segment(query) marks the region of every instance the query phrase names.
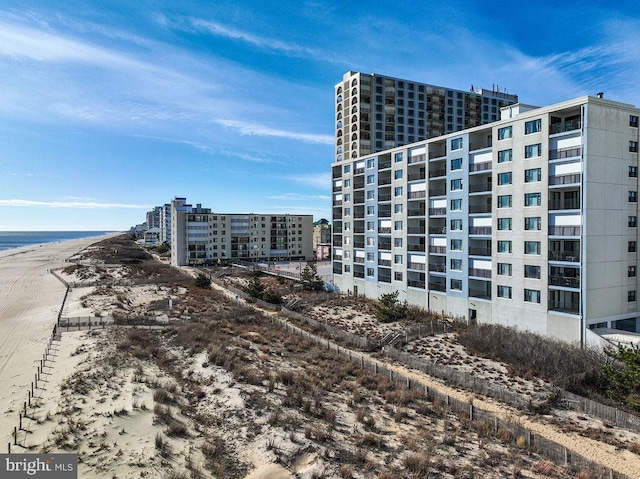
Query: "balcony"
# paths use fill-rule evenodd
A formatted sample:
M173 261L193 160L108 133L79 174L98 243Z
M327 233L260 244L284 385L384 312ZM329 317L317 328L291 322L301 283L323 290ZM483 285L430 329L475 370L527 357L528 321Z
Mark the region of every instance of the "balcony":
M551 275L549 275L549 284L555 286L570 288L580 288L580 278L579 276Z
M579 119L572 120L553 124L551 124L549 130L550 134L554 134L567 132L581 129L581 120Z
M486 247L469 247L469 255L474 256L489 256L489 258L492 254L492 248Z
M442 246L430 245L429 248L429 253L438 254L446 254L446 246ZM421 251L425 251L424 249L424 245L420 245L423 249L419 250ZM411 246L410 244L409 249Z
M409 262L407 266L408 269L416 270L421 271L425 271L425 265L426 264L422 263Z
M581 203L579 198L572 198L568 199L549 199L549 210L576 210L581 208Z
M390 234L392 230L391 227L379 227L378 229L378 233L381 234Z
M576 185L580 184L581 180L581 173L571 173L573 174L557 175L549 176L549 186L558 185Z
M470 268L469 271L469 276L471 276L481 278L491 278L492 272L491 270L486 269Z
M378 217L383 218L389 218L392 216L391 211L392 210L387 210L389 211L379 211L378 216Z
M469 297L477 298L480 299L491 300L491 292L486 290L471 288L469 288Z
M549 261L575 262L580 262L580 256L579 251L568 251L570 252L562 251L553 251L549 250Z
M469 151L471 151L488 148L492 147L492 142L487 140L484 141L474 142L472 142L469 146Z
M354 271L353 276L356 278L364 278L364 271Z
M333 205L334 207L341 206L343 204L342 200L335 200L337 201L333 201Z
M365 259L364 257L360 257L356 256L353 261L355 262L353 263L363 264L365 263Z
M378 201L380 202L391 201L392 197L391 194L379 194L378 197Z
M338 247L344 246L341 238L334 238L333 242L333 246Z
M416 288L425 289L425 281L421 280L408 280L406 284L410 287Z
M446 266L445 264L437 263L429 263L429 272L447 273L446 272Z
M469 213L472 214L478 214L491 213L492 209L491 205L470 205L469 208Z
M425 162L426 160L426 154L420 154L418 155L410 156L408 159L408 164L412 164L416 163Z
M365 168L354 168L353 173L354 175L363 174L364 174L365 170Z
M382 186L391 184L391 179L390 177L388 178L379 178L378 181L378 186Z
M582 153L582 147L575 147L573 148L568 148L553 150L549 150L549 160L562 159L576 157L581 157Z
M579 302L574 302L558 300L548 300L548 309L551 311L555 311L573 314L578 314L580 310L580 306Z
M581 232L581 226L578 225L574 226L564 226L550 225L548 232L549 236L580 236Z
M359 248L361 249L365 247L365 243L363 242L358 242L354 241L354 248Z
M446 284L442 283L430 282L429 285L429 290L435 291L446 292Z
M380 259L378 260L378 264L379 266L383 266L390 267L391 265L391 260L387 260Z
M422 171L418 173L409 174L407 178L409 182L410 181L424 180L426 179L426 175L424 171Z
M437 208L429 208L429 215L432 216L446 216L447 211L446 207L439 207Z
M408 198L411 199L416 199L425 198L426 196L426 191L422 190L422 191L409 192L408 194Z
M334 262L333 265L333 273L336 274L341 275L342 273L342 263L338 263Z
M379 239L378 249L382 251L391 251L391 244L390 240L389 242L380 241Z
M446 169L444 168L440 168L438 169L434 169L429 171L429 178L443 177L446 176Z
M469 229L469 234L472 235L477 235L490 236L492 233L492 227L490 226L470 226Z
M429 160L432 160L437 158L441 158L446 156L446 151L443 149L439 150L429 151Z
M482 183L470 184L469 187L469 192L472 193L484 192L488 192L490 193L492 189L492 183L488 182L484 182Z
M470 172L474 172L487 171L492 169L492 162L490 161L486 161L486 162L471 164L469 166L469 170Z
M446 187L441 187L439 188L435 187L437 188L430 188L429 191L429 197L441 196L445 196L446 194Z
M410 251L425 252L425 245L423 244L410 244L407 246L407 250Z
M429 230L429 234L438 235L445 235L447 231L447 227L430 227ZM424 229L420 232L424 234ZM419 229L421 228L416 228Z

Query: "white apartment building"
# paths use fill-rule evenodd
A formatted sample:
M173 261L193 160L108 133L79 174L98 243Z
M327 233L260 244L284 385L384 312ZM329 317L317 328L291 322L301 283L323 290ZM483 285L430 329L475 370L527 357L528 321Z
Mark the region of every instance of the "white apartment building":
M333 198L333 281L342 290L377 298L384 293L400 291L399 298L430 310L485 323L496 323L516 327L571 342L584 342L590 328L603 327L640 331L638 301L638 151L640 110L632 105L606 100L601 96L580 98L542 108L520 104L504 107L497 122L332 164Z
M163 243L171 244L171 204L166 203L162 206L160 210L160 241Z
M343 80L335 86L335 150L334 161L351 159L445 134L499 120L501 106L517 103L519 97L502 92L495 86L490 90L482 89L463 91L380 75L349 71L343 75Z
M171 204L171 242L172 264L178 266L208 263L220 259L239 259L247 261L274 260L308 261L313 259L313 215L267 214L252 213L244 214L234 214L216 213L198 204L194 207L186 203L186 198L175 198Z

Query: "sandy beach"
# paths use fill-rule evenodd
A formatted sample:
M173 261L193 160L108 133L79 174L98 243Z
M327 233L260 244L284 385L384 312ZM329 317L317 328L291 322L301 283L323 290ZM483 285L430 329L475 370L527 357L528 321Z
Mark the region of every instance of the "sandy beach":
M27 399L28 392L57 318L65 293L65 286L49 271L65 266L65 260L90 245L112 235L102 236L20 248L0 252L0 385L0 445L0 450L6 452L7 444L13 441L12 435L13 429L17 424L19 410Z

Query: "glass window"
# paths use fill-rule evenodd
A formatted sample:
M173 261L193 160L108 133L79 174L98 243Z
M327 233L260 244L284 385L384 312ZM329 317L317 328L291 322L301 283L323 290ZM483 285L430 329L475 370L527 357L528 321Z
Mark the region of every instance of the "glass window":
M401 221L395 221L394 224L394 230L399 231L401 231L403 228L403 222Z
M345 188L349 188L351 185L351 179L345 179L344 182L344 186Z
M506 126L508 127L499 128L498 131L498 140L503 140L507 139L512 138L512 126Z
M628 291L628 302L635 302L636 300L636 291L634 290L630 291Z
M367 184L374 184L375 182L375 175L368 175L367 178Z
M403 245L403 239L401 238L394 238L394 247L402 247Z
M462 219L453 219L450 222L452 232L453 231L462 231Z
M368 168L374 168L375 166L375 159L367 159L366 166Z
M394 190L394 196L397 197L401 197L403 194L403 188L401 187L396 187Z
M462 289L462 280L458 279L452 279L451 278L450 283L451 290L461 291Z
M632 152L638 152L638 142L636 141L629 141L629 151Z
M344 165L343 170L344 168L344 173L349 173L350 171L350 165Z
M366 223L366 227L367 231L374 231L375 229L375 223L373 221L369 221Z
M536 303L540 303L541 301L541 295L539 290L524 289L524 301L527 302Z
M399 254L395 255L394 256L394 264L402 264L403 262L403 256Z
M541 119L537 119L527 122L525 122L525 135L528 134L536 133L541 131Z
M529 169L525 170L525 183L532 182L536 182L541 181L542 176L541 175L541 168L536 168L532 169Z
M457 159L452 159L450 163L451 165L451 170L453 171L462 169L462 158L455 158Z
M638 116L632 115L630 115L630 117L629 126L634 127L638 127Z
M631 265L629 266L628 267L628 277L635 277L636 275L636 267L635 265Z
M497 266L497 273L498 275L507 276L512 276L512 264L508 263L498 263Z
M395 170L394 173L394 178L397 179L402 179L403 175L403 170Z
M510 149L506 149L508 150L504 150L498 151L498 163L512 162L512 150Z
M402 281L403 279L403 273L401 272L396 272L398 271L394 272L394 280L397 281Z
M463 145L463 141L462 138L456 138L451 140L451 150L457 150L462 149Z
M402 162L403 160L403 155L400 151L399 153L396 153L394 157L395 162Z
M366 261L374 261L375 256L373 252L367 252L366 255Z
M347 193L345 194L344 195L344 201L346 202L350 202L350 195L351 194Z
M367 191L367 199L375 199L375 192L374 190L371 190Z
M344 265L344 271L345 273L349 273L350 271L350 265Z
M628 201L631 202L637 202L637 192L635 191L629 191L628 194Z
M524 195L524 200L525 206L540 206L541 204L541 193L528 193Z
M450 201L451 206L451 210L453 211L457 211L462 210L462 199L454 199Z
M524 254L535 255L540 255L541 253L541 243L537 241L525 241L524 246Z
M450 183L451 185L450 190L453 191L461 190L462 188L462 179L452 179Z
M632 253L635 252L636 252L637 245L635 240L631 240L633 241L628 241L628 252Z
M541 230L541 217L526 217L525 220L525 230Z
M512 242L508 240L501 240L497 242L497 245L498 253L511 253L512 251Z
M401 204L395 204L394 207L394 213L396 213L398 214L403 212L403 205Z
M497 198L497 207L500 208L508 208L512 206L512 195L499 195Z
M638 174L638 170L637 166L629 166L628 176L633 178L637 178Z
M375 274L374 269L375 268L367 268L366 273L367 277L374 277Z
M631 227L637 227L637 216L629 216L628 219L628 226Z
M452 239L450 243L451 246L450 247L452 251L461 251L462 249L462 240L460 239Z
M512 219L510 218L498 218L497 222L498 230L511 230L512 228Z
M508 185L512 184L512 172L505 172L503 173L499 173L498 176L498 185Z
M366 214L369 215L374 215L375 213L375 207L373 206L367 206Z
M539 266L525 265L524 270L524 274L525 278L540 279L541 275L541 267Z
M498 285L497 288L497 296L503 298L511 299L512 297L512 289L510 286Z
M344 216L350 216L350 208L344 208Z
M455 258L450 260L450 268L451 270L460 271L462 270L462 259L455 259Z
M525 145L525 158L539 157L542 153L542 148L540 143L536 144L530 145Z

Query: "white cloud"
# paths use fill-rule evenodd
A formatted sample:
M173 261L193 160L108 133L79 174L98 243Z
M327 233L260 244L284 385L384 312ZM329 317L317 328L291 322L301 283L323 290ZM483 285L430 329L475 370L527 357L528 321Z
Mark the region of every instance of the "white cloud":
M327 144L332 145L334 141L333 136L327 135L309 134L271 128L260 124L235 120L229 120L221 119L213 121L227 128L236 130L244 135L253 136L260 136L286 138L316 144Z
M147 209L152 207L148 205L112 203L85 202L73 201L39 201L19 199L9 199L5 200L0 200L0 207L40 207L65 208L88 209Z
M327 173L322 173L299 175L295 175L285 176L284 179L290 181L303 184L314 188L321 189L326 191L330 191L331 185L331 175L328 171Z
M273 200L294 201L298 202L303 201L328 201L332 198L330 196L322 195L304 195L296 193L284 193L277 195L273 195L267 196L267 198Z

